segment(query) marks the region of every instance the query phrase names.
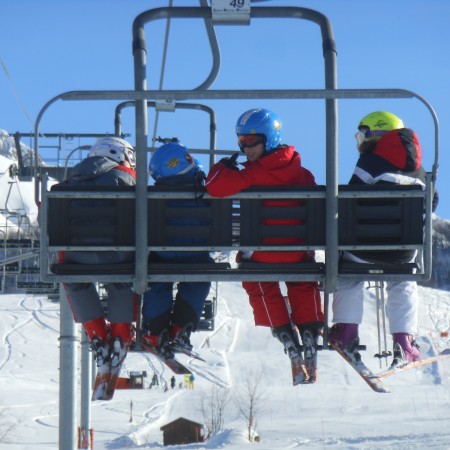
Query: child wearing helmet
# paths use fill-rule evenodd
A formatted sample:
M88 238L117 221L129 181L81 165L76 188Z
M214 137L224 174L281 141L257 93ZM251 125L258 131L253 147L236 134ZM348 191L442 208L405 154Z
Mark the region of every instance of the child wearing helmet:
M149 282L148 290L143 296L142 319L142 341L143 347L148 346L155 348L167 358L173 358L175 351L191 351L190 334L196 330L211 286L211 282L196 282L182 281L177 284L175 302L173 296L174 282ZM159 147L152 155L149 166L150 175L155 181L155 186L171 185L200 187L204 185L205 174L200 170L192 156L188 153L187 148L176 142L170 142ZM151 252L150 260L161 264L174 262L188 264L193 263L214 262L208 252L178 252L174 251L164 252ZM206 207L205 201L199 199L191 200L171 200L171 207ZM173 223L168 219L167 225L186 226L198 225L189 218L189 223Z
M349 184L405 184L425 186L425 171L421 164L422 152L416 133L412 130L405 127L402 120L390 112L377 111L369 114L360 121L356 135L359 158ZM393 337L393 357L392 368L420 359L420 350L414 339L418 326L418 299L417 283L413 281L385 282L387 297L387 313L390 331ZM333 301L333 326L330 331L329 339L338 346L354 361L360 366L361 370L369 371L362 362L358 349L359 343L358 328L363 316L364 282L357 280L340 280ZM413 250L398 250L394 251L373 251L343 252L344 260L370 263L383 262L399 263L414 262L417 252ZM437 205L438 197L435 193L433 210Z
M107 318L98 291L93 283L65 283L65 288L75 322L82 323L91 345L98 367L104 364L122 364L134 336L133 326L134 314L134 296L130 283L106 283L104 287L107 293L108 318ZM71 177L59 184L70 186L135 186L135 153L133 147L126 141L117 137L105 137L97 141L91 148L87 157L74 167ZM134 252L99 252L95 254L80 251L78 252L65 252L59 256L61 262L78 264L113 263L120 263L134 260ZM92 200L92 208L97 207L99 201L103 203L107 200ZM76 208L76 201L72 207Z
M236 163L237 153L230 158L224 158L212 167L207 178L206 189L212 196L223 197L235 194L251 186L304 185L316 185L312 172L301 166L301 159L294 147L282 144L282 120L275 112L259 108L246 111L237 119L236 132L240 149L247 156L247 161L241 164L245 167L240 171ZM300 345L293 331L292 322L298 327L304 345L305 353L311 351L316 355L317 340L323 324L323 317L320 294L316 282L286 282L287 294L292 310L291 318L278 282L247 282L241 283L248 295L253 310L255 325L270 327L273 335L282 342L289 357L294 359L301 355ZM263 263L293 263L314 259L314 253L301 251L290 252L240 252L237 257ZM316 374L316 360L309 372L310 381L314 381ZM289 201L294 208L297 202Z

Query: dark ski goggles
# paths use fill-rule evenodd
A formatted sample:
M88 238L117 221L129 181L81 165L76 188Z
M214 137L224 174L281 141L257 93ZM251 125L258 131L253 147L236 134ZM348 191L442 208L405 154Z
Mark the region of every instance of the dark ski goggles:
M238 136L238 144L241 151L244 151L245 148L250 148L262 143L265 143L265 136L263 135L253 134L255 135L242 135Z

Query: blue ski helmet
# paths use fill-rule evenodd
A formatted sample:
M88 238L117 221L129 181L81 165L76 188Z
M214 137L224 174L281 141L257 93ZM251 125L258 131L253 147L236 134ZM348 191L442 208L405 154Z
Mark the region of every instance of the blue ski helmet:
M170 176L194 173L198 171L198 168L192 156L188 153L187 148L179 144L180 143L171 142L160 147L153 153L149 165L150 174L155 181L161 178Z
M270 151L281 145L282 135L282 123L279 115L267 109L257 108L248 111L242 114L237 121L236 128L236 133L238 136L243 135L262 135L266 138L265 149L266 151Z

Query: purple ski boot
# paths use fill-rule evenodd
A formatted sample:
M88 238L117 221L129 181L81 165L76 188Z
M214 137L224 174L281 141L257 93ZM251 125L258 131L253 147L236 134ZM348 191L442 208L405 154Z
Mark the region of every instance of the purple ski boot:
M370 373L370 370L362 363L361 355L358 350L359 350L358 324L336 323L338 324L333 325L327 338L344 353L350 360L352 364L358 372L365 373Z
M409 363L420 360L420 348L414 340L412 335L405 333L393 333L393 354L394 358L392 363L390 367L392 369L406 365Z

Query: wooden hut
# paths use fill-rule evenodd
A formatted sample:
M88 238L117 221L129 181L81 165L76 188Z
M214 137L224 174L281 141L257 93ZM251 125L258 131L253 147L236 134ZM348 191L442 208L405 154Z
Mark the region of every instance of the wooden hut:
M203 442L204 440L203 425L199 423L181 417L161 427L160 430L163 431L163 440L164 446L173 445L193 443Z
M117 384L116 389L144 389L144 379L147 375L146 371L139 372L135 371L131 371L129 377L119 377Z

